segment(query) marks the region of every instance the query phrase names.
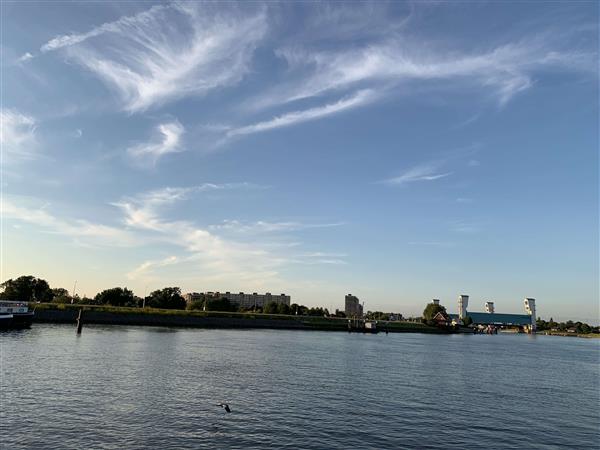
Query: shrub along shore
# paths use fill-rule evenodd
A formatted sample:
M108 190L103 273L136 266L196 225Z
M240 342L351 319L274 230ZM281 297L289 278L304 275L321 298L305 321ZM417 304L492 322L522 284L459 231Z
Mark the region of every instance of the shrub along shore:
M289 329L335 331L348 331L347 319L342 318L231 312L165 309L66 304L39 303L30 305L35 312L34 321L44 323L69 323L74 325L81 309L83 324L131 325L191 327L200 328L256 328ZM443 333L445 331L421 323L398 321L378 321L379 331L398 332Z

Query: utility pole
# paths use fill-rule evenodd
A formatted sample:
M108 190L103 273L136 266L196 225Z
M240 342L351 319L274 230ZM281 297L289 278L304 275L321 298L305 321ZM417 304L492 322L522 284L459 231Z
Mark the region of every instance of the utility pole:
M75 280L73 291L72 293L71 304L73 304L75 296L75 292L77 283L77 280Z
M146 298L147 289L148 285L145 286L143 301L143 308L145 308Z

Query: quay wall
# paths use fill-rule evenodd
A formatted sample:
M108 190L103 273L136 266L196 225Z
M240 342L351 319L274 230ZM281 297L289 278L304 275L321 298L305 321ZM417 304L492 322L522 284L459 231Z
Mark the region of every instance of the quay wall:
M320 317L230 313L170 310L141 310L134 308L101 307L72 305L42 305L35 306L34 322L43 323L56 323L75 324L81 308L82 318L83 324L146 326L188 327L201 328L247 328L311 330L334 331L348 331L348 325L346 320ZM401 322L378 322L379 332L406 332L439 333L443 331L433 327L429 327L422 324Z

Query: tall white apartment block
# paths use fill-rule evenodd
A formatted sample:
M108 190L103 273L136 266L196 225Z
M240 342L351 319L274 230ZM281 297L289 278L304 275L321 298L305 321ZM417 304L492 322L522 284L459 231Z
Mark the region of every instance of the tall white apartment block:
M464 319L467 315L467 311L469 296L467 295L460 295L458 301L458 305L459 319Z
M524 300L524 304L526 312L531 316L531 329L534 333L536 330L536 310L535 299L531 298L525 298Z

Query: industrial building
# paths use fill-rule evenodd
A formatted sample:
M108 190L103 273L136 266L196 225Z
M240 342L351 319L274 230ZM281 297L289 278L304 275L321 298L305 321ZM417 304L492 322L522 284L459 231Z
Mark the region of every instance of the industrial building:
M292 298L284 293L278 295L269 293L261 294L256 293L248 294L243 292L235 293L227 292L223 293L219 292L206 292L204 293L188 293L183 296L187 303L204 299L220 299L224 298L228 300L233 304L245 309L256 308L261 308L268 303L285 304L289 306Z
M360 303L359 299L355 296L351 294L345 295L345 310L344 310L346 317L354 317L361 318L363 315L363 307Z
M526 314L512 314L496 313L494 303L489 301L485 303L485 312L472 312L467 310L469 301L469 295L460 295L458 301L458 314L448 314L449 318L455 323L461 323L468 315L474 325L511 326L517 326L525 328L529 332L536 332L536 310L535 299L531 298L525 298L524 303Z

